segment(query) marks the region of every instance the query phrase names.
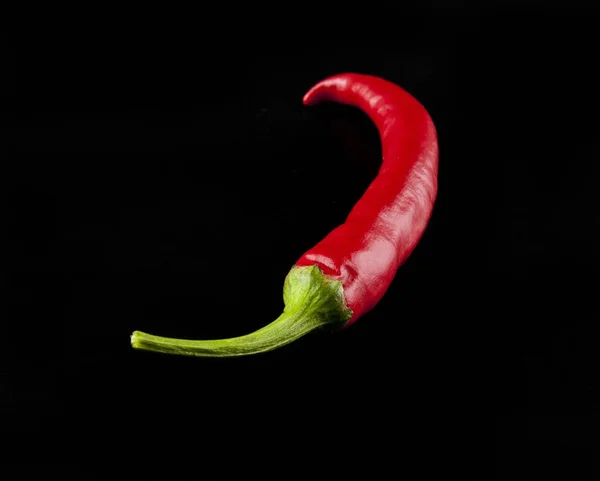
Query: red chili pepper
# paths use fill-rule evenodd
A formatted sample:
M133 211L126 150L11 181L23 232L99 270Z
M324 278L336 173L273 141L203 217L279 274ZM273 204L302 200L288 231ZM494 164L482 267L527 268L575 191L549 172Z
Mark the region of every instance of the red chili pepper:
M376 178L353 208L345 221L299 259L287 275L284 286L284 312L277 320L253 333L230 339L196 341L166 338L135 331L131 337L132 347L173 354L213 357L225 357L260 353L280 347L318 328L328 326L335 329L346 328L374 307L385 293L399 268L416 247L429 221L437 193L438 149L436 130L430 116L421 104L399 86L378 77L348 73L330 77L316 84L303 98L305 106L327 101L351 105L364 111L378 127L382 144L383 162Z

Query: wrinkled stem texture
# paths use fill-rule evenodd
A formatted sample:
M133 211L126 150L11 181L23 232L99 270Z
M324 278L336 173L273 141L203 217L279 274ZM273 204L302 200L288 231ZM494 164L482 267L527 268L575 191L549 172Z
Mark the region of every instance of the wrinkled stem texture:
M281 347L317 329L328 326L334 327L343 325L352 316L352 312L345 304L342 284L323 274L317 266L300 267L294 266L286 278L284 289L284 299L285 309L281 316L270 324L252 333L234 338L213 340L185 340L158 336L136 331L131 335L131 343L134 348L169 354L204 357L230 357L261 353Z
M169 338L152 335L137 331L133 332L131 340L133 347L143 349L172 354L201 356L224 357L244 355L263 352L275 349L293 341L315 329L322 326L315 317L302 317L302 313L290 314L283 313L278 319L258 331L242 336L227 339L211 340L189 340Z

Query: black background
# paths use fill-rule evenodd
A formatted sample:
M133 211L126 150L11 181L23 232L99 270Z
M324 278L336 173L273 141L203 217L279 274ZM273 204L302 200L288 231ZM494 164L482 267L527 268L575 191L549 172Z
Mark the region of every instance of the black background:
M600 475L597 446L599 391L597 276L600 265L598 191L600 151L597 57L599 18L595 11L556 6L473 6L463 3L379 8L373 4L327 12L317 4L289 5L289 11L222 5L222 9L68 12L58 21L39 18L6 34L1 103L3 222L4 311L0 325L0 390L4 465L58 467L63 474L131 470L133 479L166 467L166 479L232 479L246 474L286 480L305 471L313 476L370 473L366 478L455 475L469 479L594 479ZM322 77L348 71L374 74L398 83L422 102L437 125L440 148L439 196L429 229L377 308L343 333L309 336L273 353L237 359L212 360L171 357L131 350L128 337L134 329L170 336L204 339L245 334L273 320L281 312L283 278L299 256L341 221L377 173L381 154L377 130L361 112L341 105L301 106L302 95Z

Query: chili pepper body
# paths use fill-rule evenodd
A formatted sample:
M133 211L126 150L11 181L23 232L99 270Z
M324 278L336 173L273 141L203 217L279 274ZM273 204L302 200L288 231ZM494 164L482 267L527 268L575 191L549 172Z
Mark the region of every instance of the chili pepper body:
M349 325L374 307L384 294L392 281L397 270L413 251L424 232L431 215L437 192L438 148L436 131L430 116L420 103L398 86L381 78L357 74L343 74L326 79L314 86L303 98L305 106L325 101L347 104L358 108L368 115L378 128L382 145L383 162L378 175L350 212L345 223L335 229L314 247L304 254L295 265L301 266L318 265L325 274L342 282L347 305L353 312Z
M437 133L429 114L419 102L396 84L378 77L347 72L327 78L310 89L303 99L305 106L327 101L341 103L359 108L374 122L379 131L382 147L383 161L377 176L352 209L344 223L333 230L320 242L302 255L289 272L284 285L284 312L279 318L256 332L230 339L196 341L166 338L135 331L131 337L132 347L166 353L210 357L226 357L260 353L278 348L318 328L328 326L337 330L349 326L375 306L386 292L399 268L411 254L422 236L430 219L437 193L438 157Z

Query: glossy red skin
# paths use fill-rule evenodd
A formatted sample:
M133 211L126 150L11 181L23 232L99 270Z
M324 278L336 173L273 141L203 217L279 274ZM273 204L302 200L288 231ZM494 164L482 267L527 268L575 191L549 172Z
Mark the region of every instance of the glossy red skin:
M351 73L331 76L317 84L304 96L303 103L308 105L329 101L355 106L365 112L378 128L382 144L383 162L377 176L350 212L344 224L337 227L298 260L297 266L318 265L325 274L342 282L346 303L354 313L344 327L349 326L376 305L389 287L398 269L413 251L423 234L431 216L437 192L438 158L437 134L430 116L420 103L397 85L377 77Z

